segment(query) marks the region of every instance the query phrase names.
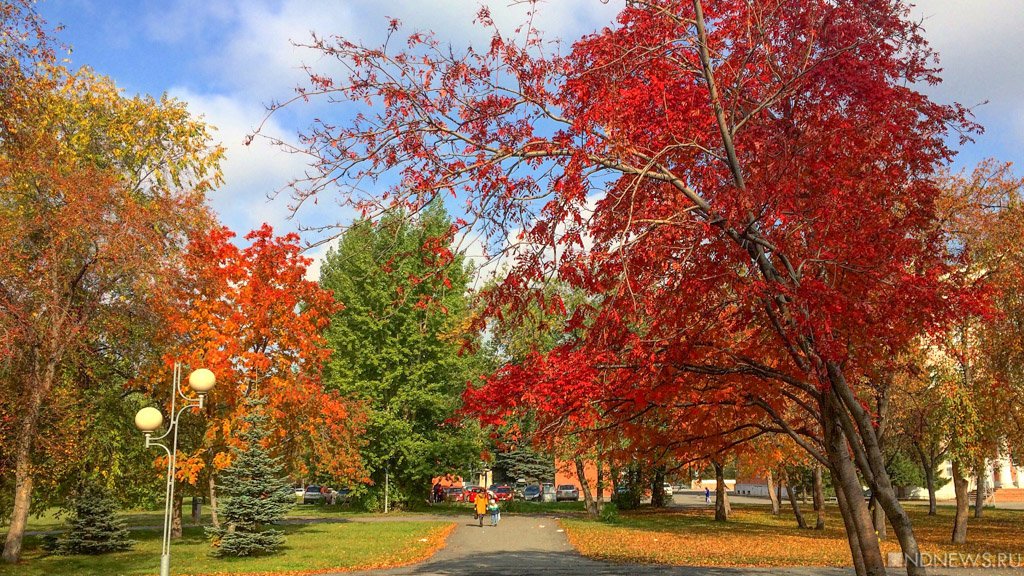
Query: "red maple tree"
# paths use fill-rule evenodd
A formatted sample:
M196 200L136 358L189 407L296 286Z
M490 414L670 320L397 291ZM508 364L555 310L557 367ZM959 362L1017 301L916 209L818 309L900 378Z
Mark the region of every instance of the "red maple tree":
M882 575L885 568L861 490L860 477L872 488L908 557L919 553L913 530L886 473L875 420L876 368L924 330L942 323L951 308L962 304L935 221L935 171L953 156L943 137L973 128L963 107L935 104L917 87L939 81L932 53L901 0L766 0L653 0L629 2L615 25L576 41L568 55L559 55L528 25L510 38L496 29L487 50L454 53L426 34L412 34L400 48L362 46L343 38L314 38L313 47L344 62L351 72L343 79L314 74L297 101L324 95L361 106L353 121L339 125L321 121L304 134L301 146L318 158L313 175L294 186L299 205L340 181L393 178L385 203L350 186L338 189L343 201L369 214L389 205L418 207L444 192L463 199L475 225L494 240L513 238L520 242L507 279L491 292L492 312L544 297L539 285L554 276L591 296L592 306L576 311L569 328L585 328L583 336L533 362L536 379L499 373L486 392L499 406L518 407L531 400L537 410L583 415L604 400L627 398L629 409L696 395L747 408L750 422L766 419L831 470L858 574ZM494 27L486 8L477 21Z

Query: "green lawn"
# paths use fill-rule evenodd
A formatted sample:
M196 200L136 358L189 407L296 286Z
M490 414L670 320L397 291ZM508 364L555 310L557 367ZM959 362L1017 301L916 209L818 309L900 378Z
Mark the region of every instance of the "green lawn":
M364 569L405 564L423 559L441 547L447 534L454 525L448 522L338 522L282 526L288 537L282 553L267 557L222 559L209 556L211 548L200 528L186 528L183 538L172 543L172 574L290 573L335 569ZM28 536L22 562L16 566L0 565L0 574L7 576L47 576L57 574L69 576L120 576L156 574L159 569L160 531L133 531L132 537L139 543L130 551L99 556L50 556L39 547L40 538Z
M314 519L351 517L360 513L347 506L297 505L286 515L290 518L307 518ZM40 515L29 516L27 530L32 531L47 531L62 530L66 528L67 515L59 516L59 508L49 508ZM163 527L163 509L159 510L146 510L124 511L119 512L118 516L122 518L128 527ZM190 513L190 509L186 501L182 519L184 527L194 526ZM199 525L210 525L210 506L203 506L203 511ZM6 533L7 525L0 522L0 534Z
M341 519L359 516L364 517L373 515L353 510L349 505L303 505L299 504L287 513L288 518L305 519ZM554 502L546 503L515 501L502 503L502 510L506 513L561 513L584 512L584 502ZM58 516L59 508L49 508L40 515L29 516L27 530L32 531L56 531L65 529L66 516ZM432 505L422 504L407 510L396 510L394 514L421 513L450 516L459 516L471 514L471 504L452 504L445 503ZM118 513L128 527L163 527L163 510L154 510L123 511ZM189 503L186 498L182 519L184 528L194 526L190 513ZM204 504L199 526L210 525L210 507ZM0 524L0 535L6 534L6 524Z

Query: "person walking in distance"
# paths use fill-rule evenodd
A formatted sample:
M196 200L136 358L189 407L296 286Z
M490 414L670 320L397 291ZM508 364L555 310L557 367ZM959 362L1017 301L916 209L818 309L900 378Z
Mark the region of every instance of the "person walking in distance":
M476 493L474 501L476 519L478 519L480 528L483 526L483 518L487 511L487 497L485 492L481 491Z
M711 503L710 492L709 487L705 487L705 496L706 504L710 504Z

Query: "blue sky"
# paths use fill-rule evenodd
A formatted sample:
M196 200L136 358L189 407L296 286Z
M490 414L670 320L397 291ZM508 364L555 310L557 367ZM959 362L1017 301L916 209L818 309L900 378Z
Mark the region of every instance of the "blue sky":
M310 30L373 42L383 39L388 15L402 19L405 31L429 29L458 46L486 41L486 33L472 25L479 0L391 0L385 4L370 0L43 0L37 7L51 24L64 24L61 39L73 47L72 64L90 66L113 79L129 93L170 94L188 102L190 108L218 128L218 137L226 147L225 184L210 200L224 223L242 234L267 220L280 231L294 230L298 226L351 217L331 205L302 213L298 222L288 219L287 198L268 200L266 196L302 172L303 161L260 142L248 147L241 145L245 136L262 118L265 103L287 98L304 76L299 64L318 65L317 54L292 47L290 40L308 40ZM928 40L940 53L945 83L927 90L936 100L971 105L986 132L961 149L956 167L969 167L989 155L1024 167L1024 35L1024 10L1021 0L919 0L913 14L923 22ZM612 21L623 0L549 0L541 5L534 23L542 30L567 42ZM498 24L508 30L522 21L525 7L509 0L487 1ZM267 130L287 136L303 126L306 120L287 114L274 117Z

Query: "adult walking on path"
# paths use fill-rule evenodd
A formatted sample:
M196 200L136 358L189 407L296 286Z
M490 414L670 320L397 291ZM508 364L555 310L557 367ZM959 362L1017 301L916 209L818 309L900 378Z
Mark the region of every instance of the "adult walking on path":
M474 499L475 515L475 519L479 519L479 527L483 527L483 518L487 511L487 495L483 492L477 492Z

